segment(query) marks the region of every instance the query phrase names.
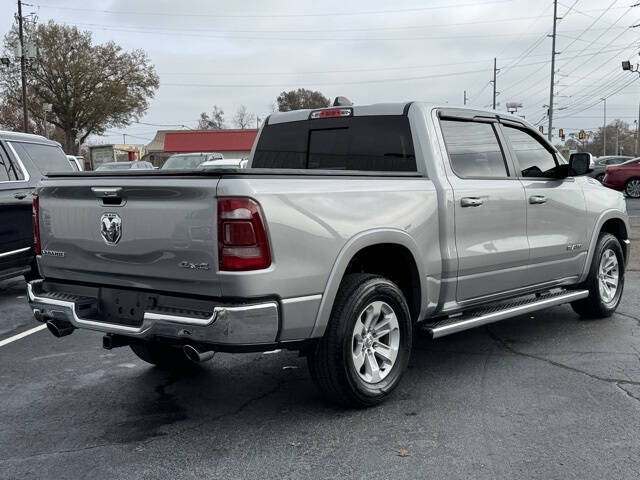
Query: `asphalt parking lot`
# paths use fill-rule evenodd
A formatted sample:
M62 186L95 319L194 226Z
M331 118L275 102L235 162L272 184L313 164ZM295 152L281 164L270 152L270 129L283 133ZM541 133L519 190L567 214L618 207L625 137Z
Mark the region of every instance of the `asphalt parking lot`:
M220 354L197 372L180 377L151 368L126 349L101 350L101 335L83 330L58 340L44 330L4 345L1 341L37 326L26 304L23 282L14 279L0 284L0 478L132 478L509 478L640 479L640 201L628 201L636 243L621 307L612 319L582 322L567 305L434 341L418 336L409 370L396 394L383 406L366 410L340 410L324 403L310 381L304 359L291 352L235 355Z

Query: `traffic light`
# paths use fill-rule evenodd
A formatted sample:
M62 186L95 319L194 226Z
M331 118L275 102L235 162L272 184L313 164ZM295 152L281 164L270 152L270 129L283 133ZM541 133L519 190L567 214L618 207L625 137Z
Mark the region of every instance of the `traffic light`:
M539 128L539 132L542 134L544 134L544 126L541 125L537 128Z
M559 136L562 140L563 139L565 138L563 129L561 127L559 130Z
M586 136L585 132L584 130L580 130L579 134L579 138L580 140L584 140Z

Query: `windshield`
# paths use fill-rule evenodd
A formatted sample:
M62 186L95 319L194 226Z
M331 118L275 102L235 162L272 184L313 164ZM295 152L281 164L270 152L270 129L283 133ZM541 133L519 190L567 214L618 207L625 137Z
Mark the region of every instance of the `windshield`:
M162 169L196 169L199 165L207 160L207 156L203 155L193 154L195 155L174 155L168 158L164 165L163 164Z
M130 169L132 165L129 163L123 162L120 162L116 163L110 163L104 164L100 166L95 170L97 171L112 170L125 170Z

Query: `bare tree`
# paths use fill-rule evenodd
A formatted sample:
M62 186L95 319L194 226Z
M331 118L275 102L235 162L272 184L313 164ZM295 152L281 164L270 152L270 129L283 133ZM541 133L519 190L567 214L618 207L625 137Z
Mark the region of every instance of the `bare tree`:
M238 109L234 117L234 123L236 127L242 129L251 128L255 122L256 117L255 114L249 112L245 105L241 105Z
M214 105L211 115L206 112L201 113L198 125L198 129L205 130L219 130L225 128L224 117L224 111L216 105Z

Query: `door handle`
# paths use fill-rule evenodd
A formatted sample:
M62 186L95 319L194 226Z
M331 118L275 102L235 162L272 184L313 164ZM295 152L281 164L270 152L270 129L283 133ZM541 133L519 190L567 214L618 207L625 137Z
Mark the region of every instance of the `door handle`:
M15 198L21 200L27 197L27 194L21 193L17 193L13 195L14 197Z
M480 198L476 197L466 197L461 199L461 206L464 207L477 207L482 205L484 201Z
M539 195L534 195L529 197L529 203L532 204L542 204L546 203L547 200L545 196Z

